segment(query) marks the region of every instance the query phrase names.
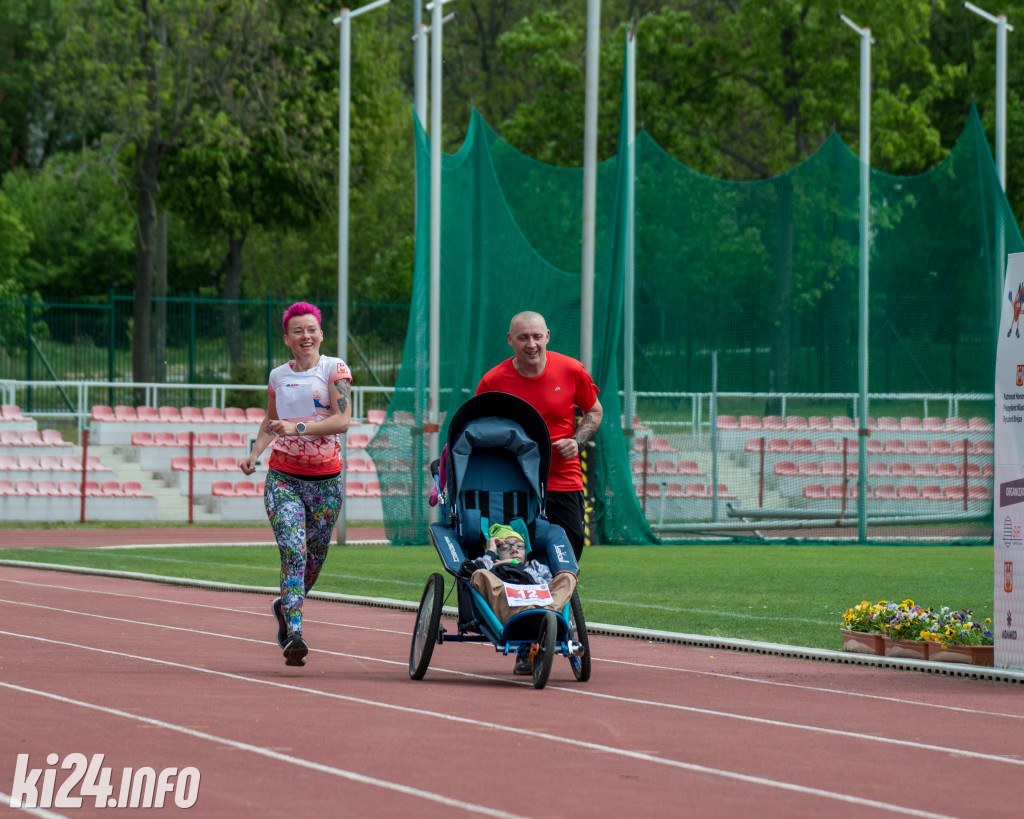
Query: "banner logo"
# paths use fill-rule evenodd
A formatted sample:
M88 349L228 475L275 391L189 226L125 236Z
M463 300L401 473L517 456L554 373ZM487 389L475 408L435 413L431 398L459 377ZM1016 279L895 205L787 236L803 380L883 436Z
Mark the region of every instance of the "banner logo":
M1009 547L1024 545L1024 535L1021 524L1015 521L1008 515L1004 518L1003 531L1003 538L1004 546Z
M1013 564L1010 560L1004 563L1004 567L1003 588L1006 593L1011 593L1013 590Z
M1024 502L1024 478L1000 484L999 499L1000 497L1000 507L1011 505L1018 503Z
M1020 387L1024 385L1024 364L1018 364L1016 374L1016 386Z

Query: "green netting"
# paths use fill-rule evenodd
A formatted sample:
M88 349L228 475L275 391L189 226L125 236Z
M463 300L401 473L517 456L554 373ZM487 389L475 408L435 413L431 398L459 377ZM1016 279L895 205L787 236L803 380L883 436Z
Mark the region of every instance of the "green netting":
M694 524L716 536L824 537L824 532L787 521L856 520L858 378L859 160L835 134L802 164L773 179L741 184L708 178L686 168L641 133L635 145L634 338L625 338L623 310L627 252L627 148L598 166L593 373L606 412L589 466L592 512L598 543L646 543L692 538ZM993 368L1005 255L1024 249L1024 242L1000 187L977 112L971 109L963 134L946 161L924 175L906 178L871 171L869 413L874 429L868 441L865 494L870 539L979 541L991 538ZM440 412L444 420L470 395L484 371L511 353L504 336L512 313L533 308L547 316L553 350L579 356L582 169L548 167L515 151L474 114L465 144L456 155L443 157L442 193ZM422 431L428 404L430 147L417 128L418 229L414 290L403 364L386 423L369 448L381 475L387 533L394 542L424 542L428 508L427 448ZM855 538L858 529L830 526L827 537ZM760 521L755 525L730 516L729 505Z

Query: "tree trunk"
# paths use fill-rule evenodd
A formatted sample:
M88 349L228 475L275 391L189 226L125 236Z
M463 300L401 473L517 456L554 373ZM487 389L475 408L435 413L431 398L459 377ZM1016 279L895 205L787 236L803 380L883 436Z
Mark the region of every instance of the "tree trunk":
M244 356L238 300L240 291L240 284L243 272L243 258L242 253L247 231L243 230L239 236L229 239L229 247L225 262L224 299L224 323L231 367L238 364Z

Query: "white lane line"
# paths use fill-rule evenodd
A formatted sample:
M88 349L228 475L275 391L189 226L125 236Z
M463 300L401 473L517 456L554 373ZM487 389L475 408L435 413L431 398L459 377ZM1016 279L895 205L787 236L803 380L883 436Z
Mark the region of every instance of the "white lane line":
M1019 720L1024 720L1024 714L981 710L896 697L891 697L839 689L830 689L799 684L743 677L717 672L702 671L599 657L594 657L593 662L601 664L615 664L655 670L725 679L731 681L817 692L845 697L854 697L952 712ZM158 602L262 617L264 613L245 609L184 601L63 585L44 587L51 589ZM307 623L389 634L411 635L411 631L400 631L378 627L358 626L310 618L303 618ZM38 583L0 577L0 581L18 585L37 587ZM104 616L78 612L74 612L86 616ZM489 644L471 643L467 644L488 647ZM355 656L341 653L337 656ZM336 652L324 652L332 655ZM158 624L162 627L174 628ZM485 679L501 679L491 677Z
M682 770L846 803L869 807L903 815L936 819L952 819L944 815L865 798L743 773L665 758L646 753L534 730L402 705L252 677L151 657L126 653L21 633L0 631L4 635L182 669L240 682L286 689L291 691L470 726L475 730L486 729L505 732ZM1024 765L1024 760L1020 761L935 746L892 740L891 742L920 750L934 749L946 754ZM764 719L739 717L744 720L781 727L806 727ZM878 741L877 737L830 730L826 732L846 737ZM738 715L672 706L678 709L732 718ZM554 690L573 691L554 686ZM611 699L620 699L611 695L604 695ZM0 680L0 687L9 686Z
M521 815L448 797L437 793L366 775L275 751L265 747L239 741L184 726L102 705L73 699L50 692L0 681L0 687L26 694L46 698L60 703L103 713L158 727L194 738L232 747L274 760L359 783L430 801L469 812L504 819L528 819ZM149 658L136 658L159 662ZM188 666L178 666L184 668L192 668Z

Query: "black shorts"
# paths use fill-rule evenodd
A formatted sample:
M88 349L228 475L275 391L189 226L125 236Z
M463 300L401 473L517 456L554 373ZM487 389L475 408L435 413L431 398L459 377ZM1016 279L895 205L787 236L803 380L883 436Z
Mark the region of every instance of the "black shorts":
M582 489L577 491L548 491L546 495L546 517L552 523L560 525L565 530L577 561L581 558L583 550L585 537L584 510L584 498Z

